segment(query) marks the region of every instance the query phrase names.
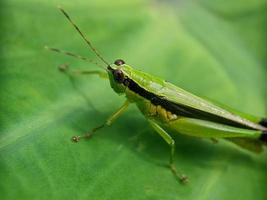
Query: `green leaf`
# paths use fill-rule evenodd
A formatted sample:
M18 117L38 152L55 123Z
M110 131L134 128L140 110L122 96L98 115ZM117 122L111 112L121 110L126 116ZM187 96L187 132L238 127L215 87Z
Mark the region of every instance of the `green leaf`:
M266 22L267 16L265 0L229 1L215 0L185 1L152 1L132 0L120 2L115 0L69 1L24 1L6 0L0 5L1 21L1 37L0 106L1 110L0 119L0 187L1 199L214 199L266 199L267 168L267 152L257 155L246 151L224 141L216 145L209 141L177 135L176 163L179 169L189 176L191 182L186 186L180 185L164 165L168 162L169 148L159 136L154 133L136 107L132 106L113 126L100 130L93 139L75 144L70 141L71 136L81 134L102 123L124 100L124 96L117 96L109 86L108 82L101 80L97 77L75 76L72 80L57 71L58 64L67 63L74 69L96 69L94 65L43 50L44 45L66 49L97 60L90 50L56 7L59 2L67 11L106 59L112 62L118 58L122 58L131 65L139 69L167 79L181 87L198 95L207 97L242 111L260 116L267 115L267 77Z

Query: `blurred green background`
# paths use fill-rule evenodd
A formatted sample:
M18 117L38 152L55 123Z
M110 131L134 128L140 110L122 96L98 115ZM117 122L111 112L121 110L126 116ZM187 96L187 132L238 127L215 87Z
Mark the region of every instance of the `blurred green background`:
M124 98L116 95L110 88L108 83L96 77L75 77L71 80L58 72L57 65L67 62L73 69L96 69L94 65L43 50L43 46L47 45L75 52L95 59L93 54L60 12L55 8L59 4L65 8L106 59L112 62L117 58L123 58L129 64L139 69L162 77L191 92L228 105L241 111L260 116L267 116L267 48L267 0L238 0L234 1L212 0L171 0L167 1L145 0L80 0L76 1L26 0L5 0L0 2L0 51L0 82L1 86L0 95L0 199L169 199L243 199L267 199L266 187L267 181L267 153L254 155L222 140L216 145L207 140L177 136L176 161L177 166L190 177L190 182L186 187L178 184L168 169L161 166L168 162L169 148L159 136L153 132L137 109L133 105L113 126L103 129L91 140L75 144L70 141L71 136L82 133L100 124L123 102Z

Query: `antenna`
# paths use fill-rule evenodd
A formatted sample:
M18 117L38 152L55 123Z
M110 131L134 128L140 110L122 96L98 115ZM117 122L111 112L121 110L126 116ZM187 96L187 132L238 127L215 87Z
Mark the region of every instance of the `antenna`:
M68 20L74 27L80 35L88 45L90 48L96 55L99 59L107 65L109 66L109 64L98 52L94 47L92 44L85 36L81 31L78 26L74 23L70 17L66 12L64 9L59 6L58 5L59 10L63 13Z
M52 48L47 46L43 47L48 50L56 52L62 54L69 56L85 61L92 63L105 70L106 70L106 68L102 66L98 63L94 61L91 59L75 54L71 52L61 50L56 48Z

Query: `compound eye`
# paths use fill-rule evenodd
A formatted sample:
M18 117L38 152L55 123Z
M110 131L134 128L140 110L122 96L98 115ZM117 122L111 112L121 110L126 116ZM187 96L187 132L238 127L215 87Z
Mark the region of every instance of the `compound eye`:
M122 59L118 59L113 63L118 66L125 64L125 63Z
M118 83L122 83L124 80L124 75L122 71L118 69L116 69L115 71L114 69L113 76L114 74L114 78Z

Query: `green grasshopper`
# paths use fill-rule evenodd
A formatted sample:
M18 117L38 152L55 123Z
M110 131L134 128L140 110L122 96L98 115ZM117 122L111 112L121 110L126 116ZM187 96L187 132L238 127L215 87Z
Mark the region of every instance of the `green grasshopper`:
M139 109L146 118L152 127L167 143L170 147L170 154L169 167L174 175L183 183L187 181L187 176L177 171L174 164L175 142L173 138L168 134L167 130L191 136L203 138L208 138L216 141L218 139L226 139L248 150L255 152L262 152L264 144L267 144L267 118L260 118L237 112L229 108L225 109L218 105L194 95L162 79L135 69L125 63L122 59L117 59L112 65L102 57L69 16L61 7L60 10L74 27L89 47L95 54L107 67L105 68L101 71L94 70L90 71L77 71L74 73L85 74L96 74L105 79L109 79L110 85L117 94L121 95L125 95L126 99L125 103L101 125L93 129L82 136L75 136L71 139L77 143L81 138L89 138L99 129L112 124L121 114L125 112L128 107L131 103L135 103ZM53 48L48 49L87 61L93 62L84 57L68 52ZM68 68L60 68L64 71Z

